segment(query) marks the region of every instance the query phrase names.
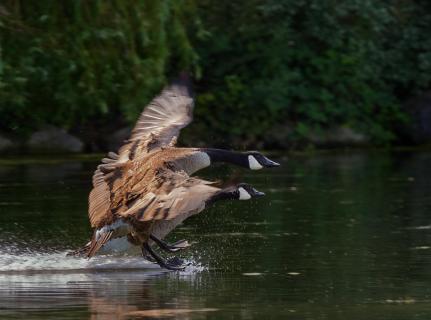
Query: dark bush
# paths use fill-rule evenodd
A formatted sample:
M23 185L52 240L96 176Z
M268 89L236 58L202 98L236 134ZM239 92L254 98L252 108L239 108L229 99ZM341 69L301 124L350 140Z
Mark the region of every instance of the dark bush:
M186 132L186 137L220 144L229 141L252 145L259 141L275 126L292 129L291 140L302 141L313 131L339 126L350 127L371 137L376 144L397 142L398 129L410 120L401 105L408 99L430 89L431 77L431 3L427 1L315 0L270 0L230 1L225 0L179 1L9 1L2 2L0 9L1 58L0 63L0 126L3 131L25 135L46 124L54 124L85 135L87 129L100 130L133 123L141 109L168 79L182 70L189 70L195 75L198 106L196 116L199 121Z

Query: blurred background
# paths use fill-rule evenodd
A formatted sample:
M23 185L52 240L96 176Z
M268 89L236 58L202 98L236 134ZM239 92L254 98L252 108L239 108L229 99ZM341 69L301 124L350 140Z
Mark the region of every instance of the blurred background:
M422 145L431 143L431 2L427 0L404 1L344 0L220 0L146 1L125 0L109 1L57 1L45 0L33 1L3 0L0 5L0 152L100 152L116 148L127 135L145 105L174 77L184 70L193 75L196 94L195 122L183 132L182 144L220 146L240 148L303 149L331 147Z

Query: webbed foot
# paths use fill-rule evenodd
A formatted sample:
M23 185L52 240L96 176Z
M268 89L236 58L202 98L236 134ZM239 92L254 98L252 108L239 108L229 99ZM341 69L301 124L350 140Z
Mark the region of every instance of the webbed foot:
M146 242L143 246L143 248L151 257L154 261L155 263L159 264L160 267L170 270L178 271L179 270L184 270L186 266L184 265L183 264L183 260L176 257L166 260L155 252Z

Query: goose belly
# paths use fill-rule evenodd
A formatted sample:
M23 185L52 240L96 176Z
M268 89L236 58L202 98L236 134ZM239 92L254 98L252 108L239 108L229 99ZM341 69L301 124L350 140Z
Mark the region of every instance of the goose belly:
M133 227L122 219L118 219L118 220L97 230L95 236L96 240L98 239L108 232L112 232L111 239L106 242L100 249L99 252L103 254L114 254L131 252L139 252L140 248L129 241L127 235L132 231Z
M100 250L100 253L107 254L116 254L129 253L131 254L140 253L141 251L140 247L135 245L130 242L129 241L127 236L122 236L124 237L120 237L111 239L106 243L103 246Z
M176 218L171 220L163 220L157 221L153 226L151 234L155 236L155 237L159 239L163 239L165 237L174 229L186 219L186 217L182 216L180 216Z

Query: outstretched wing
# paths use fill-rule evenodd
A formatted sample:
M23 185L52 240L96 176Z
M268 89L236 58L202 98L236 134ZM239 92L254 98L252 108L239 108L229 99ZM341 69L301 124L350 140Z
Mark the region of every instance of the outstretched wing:
M106 183L108 179L113 180L121 178L121 174L117 176L113 175L114 172L121 173L120 168L130 160L164 146L173 145L178 137L180 130L192 121L193 106L194 105L189 84L187 79L184 78L173 83L162 91L144 110L140 116L135 127L132 132L131 136L120 149L118 154L110 152L98 167L93 176L93 189L89 196L89 215L91 226L96 227L102 225L111 218L110 207L110 201L111 193L110 186L114 184L112 180L110 184Z
M177 138L181 129L189 124L192 120L192 116L194 103L189 86L186 80L182 80L172 84L163 90L161 94L154 99L144 110L140 116L135 127L132 132L131 136L119 150L119 162L124 162L135 158L142 154L148 153L155 149L166 146L175 144Z
M205 208L205 202L221 189L212 185L215 183L196 178L192 178L184 173L178 172L171 172L166 175L166 180L164 184L161 188L162 192L158 194L154 193L146 194L143 198L138 201L126 211L120 214L124 217L128 217L132 216L137 220L141 221L164 220L170 220L175 218L180 215L190 216L201 211Z

